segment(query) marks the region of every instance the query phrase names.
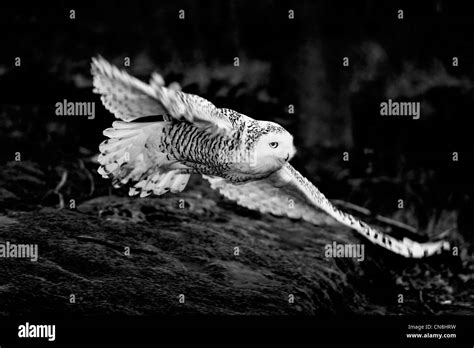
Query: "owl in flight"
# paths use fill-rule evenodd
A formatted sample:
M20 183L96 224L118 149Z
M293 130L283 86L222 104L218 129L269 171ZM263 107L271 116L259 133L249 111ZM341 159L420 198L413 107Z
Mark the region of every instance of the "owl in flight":
M256 120L230 109L218 108L209 101L198 96L182 92L179 87L165 86L163 78L157 73L153 74L148 84L115 67L100 56L92 59L92 69L94 92L100 94L103 105L119 120L112 123L112 127L102 133L109 138L100 144L99 173L105 178L112 178L114 187L130 184L129 194L145 197L151 194L160 195L169 191L175 193L184 190L191 174L198 173L210 182L211 187L217 190L224 196L242 206L265 213L305 220L317 225L321 224L320 209L339 222L355 230L372 242L402 256L417 258L433 255L449 249L449 243L445 241L419 243L406 238L399 240L376 229L337 208L309 181L288 163L295 154L292 135L276 123ZM163 121L145 122L142 117L162 115Z

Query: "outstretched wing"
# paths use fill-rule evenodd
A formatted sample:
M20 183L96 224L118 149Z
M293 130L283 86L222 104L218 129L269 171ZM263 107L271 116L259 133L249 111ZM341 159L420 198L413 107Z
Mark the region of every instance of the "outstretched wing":
M226 197L245 207L265 213L269 212L278 216L286 216L292 218L300 218L318 225L322 220L316 209L320 209L339 222L355 230L374 243L403 256L419 258L439 253L443 250L449 249L449 242L443 241L424 243L419 243L406 238L400 241L373 228L367 224L344 212L335 207L320 191L288 163L284 167L267 178L260 180L238 185L233 184L221 178L213 177L205 177L210 183L212 188L217 190Z
M94 92L101 95L101 100L106 109L112 113L118 118L124 121L129 122L139 118L154 115L163 115L167 112L160 103L155 99L155 92L153 87L133 77L124 71L119 69L112 65L100 56L96 58L92 58L91 71L93 78Z
M233 130L232 123L228 117L207 100L196 95L181 92L179 88L165 87L161 76L155 73L152 77L150 84L145 83L112 65L100 56L92 59L91 71L93 78L94 92L100 94L103 105L119 119L129 122L142 117L157 115L169 116L178 121L185 121L190 122L201 128L214 133L227 133Z
M285 216L294 219L303 219L316 225L323 225L338 224L335 220L321 211L308 204L305 197L301 191L295 191L291 185L278 186L278 177L274 176L261 180L252 181L242 184L234 184L220 177L204 176L210 183L212 188L219 191L222 195L231 200L235 201L240 205L252 210L260 211L262 213L270 213L277 216Z

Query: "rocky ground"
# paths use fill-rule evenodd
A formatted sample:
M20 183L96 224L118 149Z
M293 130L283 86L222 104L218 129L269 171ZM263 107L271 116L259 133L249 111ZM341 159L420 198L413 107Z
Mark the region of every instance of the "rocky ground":
M10 162L1 169L0 242L37 243L39 248L39 261L0 259L0 306L2 315L23 314L133 314L306 314L351 313L396 314L473 314L472 274L473 264L462 257L439 256L426 261L405 260L366 243L365 260L325 258L324 247L327 243L356 243L365 242L349 229L338 226L314 226L309 223L265 215L244 209L222 198L197 176L186 191L178 195L167 194L161 197L140 199L126 197L122 191L102 192L96 186L108 187L107 183L95 174L91 175L95 190L89 198L71 205L67 177L55 188L47 189L52 174L34 163ZM75 303L70 303L70 294L75 294ZM289 294L294 295L294 303L289 303ZM180 294L184 294L184 303L180 303ZM61 199L65 207L59 206Z

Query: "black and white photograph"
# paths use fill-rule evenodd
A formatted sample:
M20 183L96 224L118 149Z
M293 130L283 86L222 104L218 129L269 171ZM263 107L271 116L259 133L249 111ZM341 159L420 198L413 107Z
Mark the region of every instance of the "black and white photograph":
M445 0L410 1L248 0L107 1L95 2L4 3L0 8L0 348L18 346L200 346L298 346L302 345L472 347L474 335L474 6Z

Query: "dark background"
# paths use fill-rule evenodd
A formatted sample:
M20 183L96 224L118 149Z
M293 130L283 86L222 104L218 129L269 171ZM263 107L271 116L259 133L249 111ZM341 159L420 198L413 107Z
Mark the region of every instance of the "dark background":
M167 82L178 81L185 91L199 94L220 107L232 108L254 118L277 121L294 135L298 153L292 163L330 198L348 201L370 209L373 215L382 214L417 227L421 240L441 235L463 246L450 277L461 269L467 273L457 280L455 291L465 294L463 308L471 308L472 297L462 289L472 287L472 242L474 222L474 157L472 136L474 59L474 20L469 8L449 1L263 1L104 1L90 6L80 2L60 3L46 7L31 6L2 8L0 12L0 187L0 206L2 210L34 211L43 207L58 207L58 194L54 190L66 169L69 173L67 182L60 188L65 200L73 196L78 203L109 193L111 184L97 176L94 158L103 139L102 130L110 125L114 118L100 105L98 96L91 93L90 58L99 54L121 67L126 56L131 59L130 73L146 80L151 72L160 71ZM379 104L389 98L402 101L421 101L421 119L384 118L379 115ZM96 101L96 119L59 117L54 115L54 103L63 101ZM22 164L14 163L15 152L21 152ZM185 20L178 20L179 9L185 9ZM14 57L21 57L21 67L14 67ZM458 67L451 66L453 56L460 58ZM404 20L397 19L398 8L404 10ZM459 162L452 162L453 151L459 152ZM240 57L240 67L233 67L234 57ZM350 152L350 161L343 162L344 151ZM404 199L404 209L397 209L398 199ZM351 66L344 67L341 60L347 56ZM288 9L294 10L295 19L288 19ZM70 9L75 9L76 19L69 19ZM289 104L294 105L295 114L288 114Z
M1 62L0 97L3 105L0 159L4 162L12 160L12 152L20 151L27 158L50 161L56 165L61 159L76 157L80 146L94 153L102 137L101 130L113 120L100 106L95 121L63 119L54 116L54 103L64 100L99 100L91 93L89 67L90 57L100 54L120 65L125 57L131 58L131 72L145 79L155 68L164 74L168 81L176 80L184 85L185 90L203 95L219 106L232 108L256 118L277 121L294 133L299 153L294 162L332 197L351 195L351 201L385 213L394 209L398 198L406 199L408 206L416 210L412 217L424 228L444 210L459 212L458 228L468 234L473 225L472 178L472 143L470 135L473 106L471 80L474 73L474 24L467 8L444 1L420 1L415 3L363 1L346 3L341 1L259 2L234 1L228 2L161 1L159 5L138 1L134 2L105 2L91 6L74 3L45 7L8 8L1 11ZM422 101L422 117L418 121L379 117L379 103L388 99ZM177 20L179 9L186 9L186 20ZM348 164L342 161L343 151L349 151L351 156ZM21 57L22 68L13 67L14 57ZM453 150L459 152L459 163L451 162ZM350 67L342 67L342 57L350 57ZM241 66L237 69L232 66L234 57L239 57ZM76 20L69 19L69 9L76 9ZM452 56L459 57L459 67L452 67ZM288 20L288 9L295 10L295 19ZM295 105L295 114L287 114L289 104ZM404 9L404 20L397 19L397 11ZM23 105L22 109L16 112L14 105Z

